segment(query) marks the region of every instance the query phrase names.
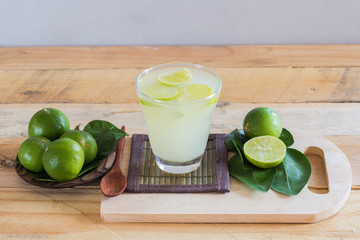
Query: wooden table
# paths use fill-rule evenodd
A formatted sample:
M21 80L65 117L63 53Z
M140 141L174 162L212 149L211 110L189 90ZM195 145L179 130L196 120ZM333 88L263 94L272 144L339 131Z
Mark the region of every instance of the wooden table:
M193 239L360 239L360 233L360 45L324 45L320 46L246 46L202 47L110 47L0 48L0 235L1 239ZM282 118L285 127L292 131L306 131L312 134L325 136L339 147L349 159L353 174L353 185L349 200L341 211L335 216L314 224L176 224L136 223L103 223L99 215L101 196L98 184L70 189L55 190L43 189L31 186L22 181L13 170L14 158L21 143L27 136L27 125L30 118L36 111L44 107L54 107L62 110L70 119L72 128L79 124L84 124L94 119L105 119L119 126L125 124L130 134L146 132L142 112L136 96L134 84L135 78L144 68L165 62L190 62L207 66L219 73L223 80L223 87L219 104L214 114L211 132L227 132L235 128L241 128L241 122L247 111L258 106L267 106L276 110ZM309 183L311 190L321 193L326 191L326 181L320 169L315 171Z

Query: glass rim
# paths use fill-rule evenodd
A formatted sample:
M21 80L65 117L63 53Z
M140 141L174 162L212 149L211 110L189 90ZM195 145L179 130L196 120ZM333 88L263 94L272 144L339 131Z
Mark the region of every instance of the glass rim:
M184 105L189 104L200 103L209 99L211 99L219 93L222 87L222 80L218 74L210 69L201 65L196 64L184 63L170 63L166 64L162 64L153 66L142 71L137 77L135 83L135 85L137 92L147 99L157 103L172 105ZM219 81L219 85L218 87L213 93L206 97L201 99L191 101L181 102L171 102L163 100L156 99L147 95L140 90L138 86L138 83L141 78L148 73L161 68L165 68L167 67L188 67L200 69L207 72L215 77Z

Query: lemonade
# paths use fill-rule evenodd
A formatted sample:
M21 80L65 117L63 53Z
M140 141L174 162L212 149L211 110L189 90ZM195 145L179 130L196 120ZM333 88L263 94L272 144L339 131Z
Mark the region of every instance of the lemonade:
M221 88L221 80L217 74L201 66L186 64L168 64L154 67L146 70L138 76L136 83L137 93L144 112L150 143L158 165L162 170L173 173L186 173L194 170L200 165L202 156L204 152L209 134L212 114L216 106Z

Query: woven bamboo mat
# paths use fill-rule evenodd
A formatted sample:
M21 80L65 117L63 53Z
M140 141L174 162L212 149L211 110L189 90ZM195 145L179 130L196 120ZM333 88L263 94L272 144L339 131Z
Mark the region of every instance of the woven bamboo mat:
M165 172L159 169L155 162L155 158L152 152L150 143L147 135L141 134L134 134L132 137L132 147L129 167L127 192L147 193L154 192L168 193L213 192L221 192L219 193L229 192L230 188L227 164L227 151L224 142L225 138L225 134L210 134L202 162L198 169L192 172L185 174L173 174Z

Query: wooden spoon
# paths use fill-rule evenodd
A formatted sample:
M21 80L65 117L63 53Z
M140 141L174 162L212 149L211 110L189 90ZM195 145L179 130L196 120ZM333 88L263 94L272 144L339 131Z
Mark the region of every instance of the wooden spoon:
M101 191L105 196L109 197L113 197L118 195L122 193L126 188L127 184L127 180L121 170L120 165L123 153L125 141L125 137L124 137L117 141L117 147L116 158L112 168L111 169L101 180L100 187ZM121 130L125 132L125 126L122 126Z

